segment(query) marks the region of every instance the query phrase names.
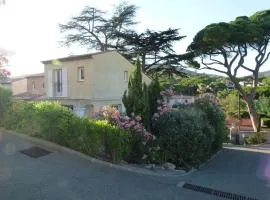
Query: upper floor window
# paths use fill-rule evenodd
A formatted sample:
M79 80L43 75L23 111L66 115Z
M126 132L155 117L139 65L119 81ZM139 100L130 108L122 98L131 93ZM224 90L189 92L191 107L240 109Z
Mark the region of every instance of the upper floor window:
M35 89L36 88L35 83L36 82L32 82L32 89Z
M84 67L78 67L78 81L84 81L85 79L85 72Z
M128 82L128 71L124 71L124 81L127 82Z
M68 73L67 68L63 67L64 68L52 69L48 69L47 76L46 88L46 92L49 98L50 97L67 97L68 93Z
M60 69L55 69L54 72L54 91L57 93L61 93L62 91L62 70Z

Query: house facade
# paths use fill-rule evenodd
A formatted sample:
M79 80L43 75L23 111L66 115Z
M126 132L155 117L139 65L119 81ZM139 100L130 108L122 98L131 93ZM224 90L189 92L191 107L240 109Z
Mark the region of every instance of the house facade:
M45 76L45 99L52 101L59 101L61 104L70 108L78 115L91 117L100 110L100 108L106 105L116 105L121 112L125 112L125 109L122 103L122 97L124 92L128 87L128 78L130 74L134 69L134 66L120 54L115 51L110 51L106 52L72 56L51 60L43 61ZM145 75L143 75L143 79L146 84L148 84L152 81Z
M39 99L44 95L45 91L45 86L44 73L38 73L40 74L35 74L27 75L19 77L13 78L11 80L11 89L14 97L18 99L30 100Z

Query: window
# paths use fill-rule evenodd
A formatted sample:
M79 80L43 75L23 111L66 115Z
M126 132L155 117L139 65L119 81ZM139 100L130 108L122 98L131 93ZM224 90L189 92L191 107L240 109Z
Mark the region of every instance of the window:
M62 71L61 69L58 69L54 70L54 89L56 93L61 93L62 91Z
M124 71L124 81L127 82L128 82L128 71Z
M67 97L68 93L68 84L67 86L68 80L68 73L67 68L63 67L62 68L54 69L50 69L48 70L47 79L48 79L46 84L48 84L49 85L45 85L47 90L46 92L47 92L49 97Z
M72 110L73 112L74 107L73 109L73 105L66 105L62 104L62 106L66 107Z
M78 81L84 81L85 79L85 74L84 67L78 67Z
M35 89L36 87L34 82L32 82L32 89Z
M45 84L43 83L42 82L42 87L45 88Z

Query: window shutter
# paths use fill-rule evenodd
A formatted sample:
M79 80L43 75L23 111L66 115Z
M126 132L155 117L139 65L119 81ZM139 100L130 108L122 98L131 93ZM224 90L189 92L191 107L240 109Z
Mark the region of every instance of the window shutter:
M52 69L48 69L48 75L47 79L48 77L47 82L48 80L47 85L47 96L49 97L53 97L53 70Z
M61 96L66 97L67 97L68 93L67 95L68 91L68 87L67 80L68 82L67 77L67 68L62 68L62 87L63 91L62 89L63 93L62 92L63 95Z

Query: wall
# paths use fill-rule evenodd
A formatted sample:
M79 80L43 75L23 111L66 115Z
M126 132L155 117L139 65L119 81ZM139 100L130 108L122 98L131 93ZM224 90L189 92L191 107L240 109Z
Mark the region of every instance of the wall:
M172 105L177 104L175 105L180 104L191 104L195 102L195 98L186 98L182 97L184 98L176 98L178 99L175 98L169 99L169 103L167 104Z
M33 94L43 94L45 91L44 86L43 88L44 82L44 76L35 76L31 77L27 77L27 88L28 92L32 93ZM35 84L35 88L33 88L33 84Z
M67 70L67 98L72 99L91 99L92 97L92 73L91 58L87 59L72 61L63 62L58 65L48 64L46 64L44 68L45 74L45 90L47 95L46 95L48 98L48 71L50 70L62 68L66 68ZM77 73L78 67L84 67L85 73L85 80L83 81L78 81L78 75Z
M124 81L124 71L128 71L128 77L135 68L132 64L117 52L113 51L113 52L104 53L104 54L95 55L93 61L94 72L93 81L93 99L100 99L117 100L122 99L124 91L128 89L128 81ZM151 80L143 74L143 81L150 85Z
M22 79L15 80L15 82L13 79L12 84L12 91L13 95L21 94L22 93L27 92L27 80L26 78L22 78Z
M240 122L240 126L252 127L252 123L250 119L241 119ZM228 119L226 120L228 121L226 121L228 125L233 125L231 124L237 121L237 119L231 118L230 118Z

